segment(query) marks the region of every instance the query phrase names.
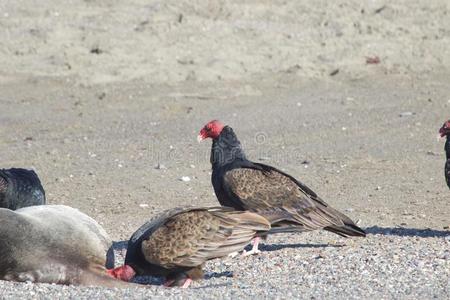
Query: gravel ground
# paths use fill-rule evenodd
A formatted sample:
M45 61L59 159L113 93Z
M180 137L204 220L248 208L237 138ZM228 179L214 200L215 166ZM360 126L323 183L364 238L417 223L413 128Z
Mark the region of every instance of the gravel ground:
M408 299L431 298L446 299L450 292L450 236L448 232L433 230L410 230L402 228L374 227L368 229L369 235L366 239L345 240L337 239L333 235L312 233L299 236L274 237L261 246L262 254L250 257L210 261L205 267L207 280L194 283L190 289L166 288L157 285L159 281L146 278L138 278L138 282L154 284L139 289L112 289L65 286L6 283L2 284L2 299L15 299L26 294L29 298L40 299L71 298L76 299L108 299L115 298L140 299L151 296L157 298L202 298L206 299L221 298L227 299L246 298L275 298L282 297L312 299L379 299L394 298Z
M98 221L116 242L117 265L123 258L124 243L138 227L158 212L179 205L217 205L210 181L209 142L198 144L195 139L200 128L211 119L220 119L234 128L251 159L276 166L303 181L331 205L347 214L369 232L366 239L344 239L326 232L271 236L258 256L213 261L206 264L207 277L186 290L162 288L156 278L138 278L149 285L127 290L38 284L23 284L0 281L0 299L26 299L199 298L254 298L385 299L450 298L450 230L449 191L444 181L444 143L436 141L437 130L450 115L449 9L447 0L425 1L398 0L394 5L381 1L237 1L212 1L206 6L199 1L93 1L69 0L63 4L53 0L20 0L0 3L0 113L0 149L1 167L32 167L37 171L46 190L48 203L74 206Z

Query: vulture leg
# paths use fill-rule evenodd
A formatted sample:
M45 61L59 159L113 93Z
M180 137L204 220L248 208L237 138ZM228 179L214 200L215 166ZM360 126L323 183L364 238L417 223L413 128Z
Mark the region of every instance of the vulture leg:
M243 257L251 255L258 254L261 252L258 248L259 243L260 239L260 237L255 237L252 242L253 246L251 250L247 252L248 251L244 250L242 255Z
M188 288L191 283L192 283L192 279L188 278L187 278L184 283L181 287L182 288Z

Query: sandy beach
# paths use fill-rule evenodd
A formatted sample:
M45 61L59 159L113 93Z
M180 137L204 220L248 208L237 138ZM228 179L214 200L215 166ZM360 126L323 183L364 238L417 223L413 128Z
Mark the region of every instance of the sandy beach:
M197 143L196 136L206 122L216 118L233 127L250 159L278 167L305 183L330 204L356 220L369 233L365 239L347 239L325 232L275 235L264 242L261 255L238 259L215 260L206 264L207 279L196 282L187 290L163 288L152 278L138 279L151 284L140 289L114 289L0 282L0 299L69 299L218 298L391 299L448 298L450 294L450 192L444 181L444 142L436 140L438 128L450 117L450 4L446 1L351 1L179 1L51 0L39 1L25 0L0 2L0 155L2 168L23 167L35 169L45 187L48 203L74 206L97 220L117 243L119 261L124 252L119 249L139 226L160 211L180 205L218 205L211 185L210 142Z

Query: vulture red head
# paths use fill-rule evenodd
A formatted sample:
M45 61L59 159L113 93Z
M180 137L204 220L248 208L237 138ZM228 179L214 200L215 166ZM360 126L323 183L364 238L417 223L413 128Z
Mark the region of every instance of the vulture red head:
M220 121L216 120L211 120L213 121L208 122L201 130L197 138L199 142L207 138L209 138L216 139L220 134L221 133L224 126Z
M444 137L450 135L450 120L446 121L440 129L439 132L440 137Z
M123 281L130 281L136 274L136 273L132 267L127 265L125 265L112 269L107 270L107 273L111 276L117 279L119 279Z

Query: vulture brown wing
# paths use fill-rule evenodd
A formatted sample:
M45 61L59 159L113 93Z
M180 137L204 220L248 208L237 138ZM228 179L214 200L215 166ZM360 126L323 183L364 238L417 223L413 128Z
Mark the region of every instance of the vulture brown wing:
M227 172L224 177L224 186L231 197L237 197L245 209L254 211L269 219L273 224L280 220L287 220L296 223L305 227L305 230L312 230L321 228L332 225L343 225L341 218L335 214L335 210L331 208L313 192L308 188L290 176L273 168L262 165L266 169L246 168L241 168L233 169Z
M193 267L201 265L207 260L228 255L230 253L242 250L251 240L257 231L266 231L270 229L270 225L267 220L255 214L246 212L236 212L226 209L215 208L208 210L198 210L180 214L174 217L169 219L161 226L146 240L142 241L142 251L147 261L151 263L160 265L166 268L183 267Z

